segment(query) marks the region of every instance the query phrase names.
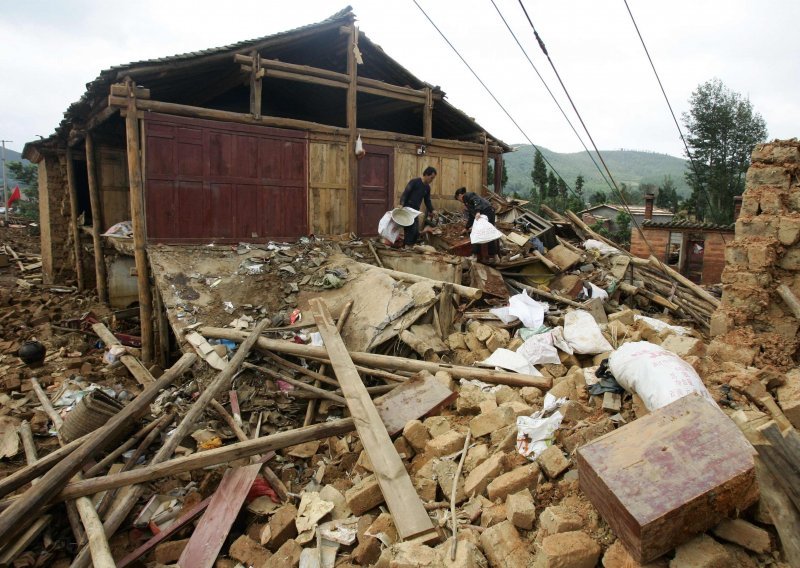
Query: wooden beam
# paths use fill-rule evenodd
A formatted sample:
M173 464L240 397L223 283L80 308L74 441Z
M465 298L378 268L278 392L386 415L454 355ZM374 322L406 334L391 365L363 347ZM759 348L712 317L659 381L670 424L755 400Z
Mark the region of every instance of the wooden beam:
M358 32L355 25L351 25L347 38L346 65L348 80L348 87L346 97L346 121L348 132L348 145L346 151L348 170L349 197L348 202L348 221L347 226L350 232L358 233L358 171L357 158L355 154L355 145L358 133L357 126L357 83L358 73L355 52L357 45Z
M0 480L0 497L4 496L22 487L36 478L49 470L56 464L76 449L92 435L87 434L52 452L44 456L34 463L20 469L8 476Z
M472 300L476 300L482 298L482 290L449 282L435 280L413 274L375 266L362 263L359 264L367 270L377 270L383 272L397 280L414 283L421 282L427 282L440 288L446 284L451 284L455 292Z
M108 296L107 279L102 242L100 237L103 227L102 205L96 167L96 154L92 132L87 132L85 142L86 157L90 202L92 213L92 233L97 290L99 300L103 303L108 304Z
M127 113L125 118L127 146L127 157L129 180L131 218L133 234L135 265L137 273L137 284L140 313L140 324L142 347L142 359L145 364L153 363L153 343L152 298L149 279L149 271L146 248L146 237L143 175L140 150L140 136L137 115L137 100L134 95L135 85L129 84L129 96L127 100Z
M259 119L261 115L262 97L262 77L263 75L260 63L261 57L258 51L254 50L251 54L250 96L250 112L255 119Z
M652 266L664 272L674 280L688 288L698 296L706 301L716 308L720 307L720 301L700 287L667 265L667 264L660 261L655 257L651 255L648 260Z
M84 280L82 258L82 249L80 241L80 231L78 225L78 199L73 160L71 149L67 146L65 156L67 180L70 203L70 224L71 234L73 241L73 252L75 259L75 268L78 292L84 291Z
M77 448L49 470L34 487L26 491L21 498L0 514L0 543L8 542L34 520L39 512L63 486L65 481L77 473L83 463L90 457L107 446L119 432L128 427L128 422L147 410L150 404L158 395L162 389L169 385L186 371L197 358L192 354L185 354L176 364L113 417L105 425L98 429Z
M148 100L137 101L137 108L149 111L175 115L246 124L258 125L329 133L334 134L347 134L347 129L307 121L294 119L262 116L257 119L248 113L240 113L172 103ZM110 97L109 104L117 106L127 101L120 97Z
M273 69L269 69L265 71L264 75L268 77L318 85L334 88L347 89L348 85L339 81L336 81L320 77L316 77L292 72Z
M391 91L367 86L358 86L356 91L377 96L400 100L420 105L425 105L425 99L417 96L412 96Z
M439 371L447 371L455 377L470 379L476 379L493 384L504 384L517 387L532 386L546 390L552 386L551 380L546 377L528 375L485 368L453 365L364 352L350 352L350 356L356 363L371 367L415 373L424 370L434 374ZM326 350L322 347L303 345L292 342L261 337L257 343L257 348L302 357L310 357L316 359L328 359ZM199 332L207 337L226 339L239 342L246 337L245 333L227 328L201 327Z
M425 97L423 113L423 138L426 144L430 144L433 138L432 135L432 122L433 104L432 91L430 87L426 87L424 91Z
M154 378L144 365L135 357L129 354L125 354L120 357L120 361L124 364L134 378L143 386L147 386L155 382ZM92 325L92 329L103 342L107 346L122 345L119 341L103 323L97 323Z
M423 541L439 537L414 487L402 461L364 385L336 328L330 312L322 299L313 297L309 304L340 384L355 422L361 442L371 461L375 474L399 535L404 540L421 537Z
M404 95L407 97L414 98L419 104L425 104L426 100L426 89L418 90L407 87L398 86L378 80L363 77L359 77L357 83L359 87L367 87L381 91L386 91L397 94ZM441 95L434 95L431 91L431 98L437 97L441 99ZM381 96L389 96L389 94Z
M494 191L498 194L502 194L502 183L503 161L503 154L501 153L495 155L494 182Z

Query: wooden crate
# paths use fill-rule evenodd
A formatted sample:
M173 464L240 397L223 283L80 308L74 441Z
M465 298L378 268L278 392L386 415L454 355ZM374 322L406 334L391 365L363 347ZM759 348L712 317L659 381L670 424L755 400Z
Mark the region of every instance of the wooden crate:
M579 480L581 488L634 558L641 563L647 563L696 535L714 526L723 518L754 503L758 496L753 457L755 451L733 422L720 410L698 395L690 395L593 441L577 450Z

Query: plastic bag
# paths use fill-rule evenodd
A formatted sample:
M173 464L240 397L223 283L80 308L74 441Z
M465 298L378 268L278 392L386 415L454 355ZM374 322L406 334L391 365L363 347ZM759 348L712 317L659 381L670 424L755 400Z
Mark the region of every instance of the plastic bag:
M552 395L548 393L545 395L543 409L528 417L522 416L517 418L517 433L516 446L518 453L533 461L552 444L555 431L559 428L563 418L562 414L557 409L566 402L566 398L557 399Z
M470 234L470 242L473 244L480 244L490 242L500 238L503 234L489 222L488 217L481 215L476 215Z
M393 221L392 216L392 212L388 211L381 219L378 226L378 231L381 237L393 244L399 237L402 231L402 227Z
M545 312L550 308L548 304L539 302L529 297L525 291L509 298L509 315L518 317L524 327L536 329L543 324Z
M564 320L564 337L575 353L582 354L597 354L612 351L613 347L608 342L602 334L599 326L592 315L585 311L581 310L573 310L566 314Z
M519 353L503 348L499 348L488 357L480 364L494 367L498 367L515 372L535 376L542 376L540 372Z
M557 349L554 345L552 332L553 331L531 336L518 348L516 352L524 357L531 365L542 364L560 364L560 360Z
M711 403L715 403L694 368L677 355L653 343L643 341L624 344L609 357L609 368L619 384L629 392L635 392L643 401L648 410L653 411L679 399L693 392L697 392Z

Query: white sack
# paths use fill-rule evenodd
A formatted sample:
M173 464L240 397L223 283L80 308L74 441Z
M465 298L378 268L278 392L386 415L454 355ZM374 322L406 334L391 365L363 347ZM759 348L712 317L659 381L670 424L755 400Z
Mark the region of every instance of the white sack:
M597 354L612 351L613 347L608 342L602 334L599 326L592 315L585 311L581 310L568 311L565 316L564 321L564 337L575 353L582 354Z
M638 314L634 314L634 321L643 321L656 331L659 332L669 329L678 335L684 336L690 333L689 328L669 324L661 320L646 316L642 316Z
M391 211L389 211L380 219L378 229L379 235L391 243L394 243L400 235L402 231L402 227L393 221Z
M530 298L524 290L522 293L512 296L509 300L509 314L518 318L526 328L537 329L543 324L545 311L549 309L548 304L539 302Z
M479 244L491 242L503 236L503 235L497 228L492 225L486 216L482 215L476 215L470 234L470 240L472 244Z
M713 404L713 400L694 368L677 355L657 345L646 341L625 343L609 357L609 368L619 384L628 391L636 393L643 401L648 410L653 411L677 400L693 392L697 392Z
M594 250L598 251L601 255L612 254L619 254L622 252L620 250L605 243L597 240L592 239L588 239L583 243L586 250Z
M504 348L499 348L480 364L493 367L497 367L519 373L535 376L542 376L540 372L527 361L522 355Z
M554 345L552 331L545 333L534 335L525 341L516 351L516 352L524 357L531 365L542 364L558 364L561 362L556 348Z
M566 398L557 399L548 392L545 396L542 410L536 412L530 416L521 416L517 418L517 433L516 446L518 453L533 461L552 444L555 431L559 428L563 418L562 414L557 409L566 402ZM552 412L548 417L546 415Z

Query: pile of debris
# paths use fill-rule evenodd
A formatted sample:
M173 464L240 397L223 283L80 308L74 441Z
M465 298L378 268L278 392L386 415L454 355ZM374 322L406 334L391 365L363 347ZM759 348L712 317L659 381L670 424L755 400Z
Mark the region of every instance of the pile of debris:
M166 370L141 362L135 313L110 311L85 293L18 284L19 265L0 269L0 276L15 284L0 310L3 338L0 440L3 458L0 485L0 564L19 566L259 566L505 567L742 566L798 566L797 532L798 434L769 391L798 381L791 371L744 366L709 348L705 332L719 299L654 260L635 259L569 214L547 221L500 197L494 197L505 251L492 267L449 254L467 255L458 215L444 215L416 251L397 251L375 241L305 239L299 243L195 248L154 247L149 251L159 293L177 340L175 362ZM29 367L11 354L35 336L49 351L41 367ZM754 462L752 441L769 466L785 466L776 487L765 487ZM783 406L800 403L800 389L781 398Z

